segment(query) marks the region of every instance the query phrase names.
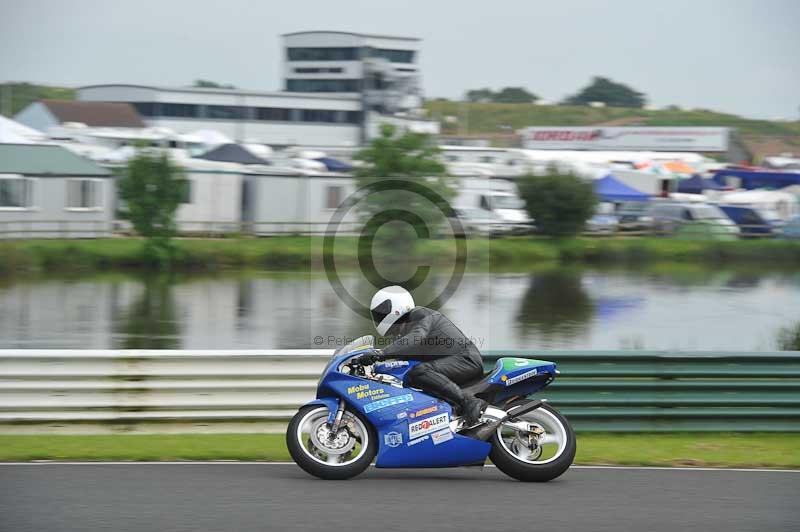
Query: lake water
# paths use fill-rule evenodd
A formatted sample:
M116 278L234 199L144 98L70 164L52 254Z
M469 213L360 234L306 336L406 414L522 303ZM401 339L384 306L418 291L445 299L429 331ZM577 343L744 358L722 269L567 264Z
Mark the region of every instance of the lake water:
M674 266L633 270L551 268L528 273L468 273L442 310L483 349L601 349L776 350L782 329L796 328L800 322L800 272L774 272L707 269ZM333 347L338 338L373 332L371 323L348 308L322 274L244 273L215 276L173 278L119 274L71 279L6 280L0 287L0 348L80 348L267 349ZM359 301L368 301L373 288L356 274L343 275L343 284ZM436 273L420 292L420 299L441 289L449 277Z

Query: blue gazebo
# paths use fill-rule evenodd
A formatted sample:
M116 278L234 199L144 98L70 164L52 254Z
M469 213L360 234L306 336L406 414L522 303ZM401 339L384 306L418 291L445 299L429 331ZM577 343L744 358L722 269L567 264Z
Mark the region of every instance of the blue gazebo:
M594 182L594 190L596 194L602 201L609 202L632 201L649 201L650 195L633 188L615 178L610 174Z

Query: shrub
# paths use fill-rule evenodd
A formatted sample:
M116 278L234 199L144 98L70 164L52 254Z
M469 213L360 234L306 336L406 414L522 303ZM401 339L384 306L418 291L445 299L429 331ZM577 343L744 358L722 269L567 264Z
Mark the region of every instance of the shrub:
M571 174L563 174L553 169L547 176L528 176L519 181L520 192L526 203L527 210L540 233L552 236L568 236L577 234L583 229L586 221L592 216L597 200L591 183L586 182Z

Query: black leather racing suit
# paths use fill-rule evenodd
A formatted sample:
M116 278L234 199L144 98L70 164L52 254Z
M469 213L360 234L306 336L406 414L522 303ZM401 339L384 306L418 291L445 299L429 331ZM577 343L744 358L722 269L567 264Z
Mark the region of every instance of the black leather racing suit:
M382 350L385 358L424 361L411 369L406 376L407 384L460 406L468 399L459 386L479 378L483 375L482 357L479 350L469 338L444 315L434 310L423 307L415 307L389 329L388 336L395 337L395 341Z

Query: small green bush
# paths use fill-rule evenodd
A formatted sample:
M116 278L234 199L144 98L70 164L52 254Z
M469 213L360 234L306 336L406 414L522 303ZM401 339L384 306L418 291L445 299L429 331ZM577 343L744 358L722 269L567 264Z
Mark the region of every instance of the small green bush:
M582 231L586 222L593 214L597 201L592 184L570 174L562 174L553 169L547 176L528 176L518 182L520 191L526 203L527 210L541 234L560 237L576 235Z

